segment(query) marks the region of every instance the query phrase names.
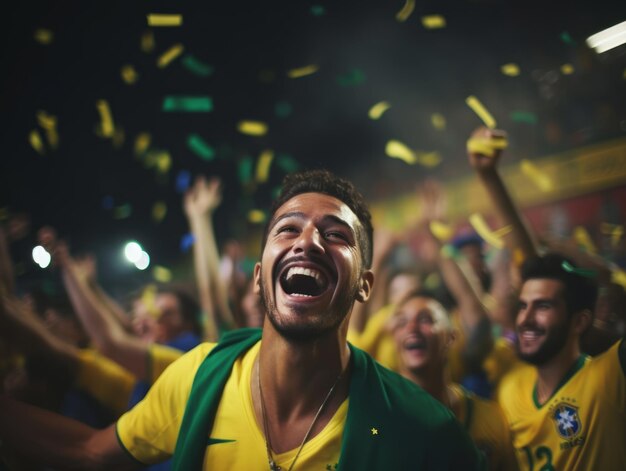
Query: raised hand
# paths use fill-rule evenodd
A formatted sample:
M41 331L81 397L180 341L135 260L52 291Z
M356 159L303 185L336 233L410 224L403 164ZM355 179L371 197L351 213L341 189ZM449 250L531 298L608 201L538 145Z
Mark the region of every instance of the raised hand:
M475 170L480 171L496 167L503 150L507 145L506 132L501 130L491 129L483 126L476 129L469 138L467 145L468 156L470 164Z
M222 197L221 190L221 182L219 178L213 177L207 181L204 176L198 176L192 186L188 189L184 196L184 209L187 217L202 216L212 212L220 205Z

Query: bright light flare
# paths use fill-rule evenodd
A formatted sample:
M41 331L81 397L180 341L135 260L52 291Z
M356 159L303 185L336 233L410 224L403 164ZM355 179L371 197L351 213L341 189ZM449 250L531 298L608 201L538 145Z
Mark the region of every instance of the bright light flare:
M137 263L142 254L143 250L141 246L136 242L133 241L126 244L124 251L125 257L132 263Z
M605 30L599 32L587 38L586 42L588 46L595 49L598 54L602 53L626 43L626 20Z
M51 255L40 245L35 247L32 251L32 255L34 262L42 268L48 267L51 261Z
M136 268L140 270L145 270L150 264L150 258L147 252L143 251L142 251L138 259L135 263Z

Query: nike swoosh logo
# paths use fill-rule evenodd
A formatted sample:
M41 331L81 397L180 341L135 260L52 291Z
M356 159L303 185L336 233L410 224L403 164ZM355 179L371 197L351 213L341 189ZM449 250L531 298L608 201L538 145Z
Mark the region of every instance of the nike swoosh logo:
M227 439L223 439L208 437L207 445L205 446L209 446L214 444L227 443L234 442L237 440Z

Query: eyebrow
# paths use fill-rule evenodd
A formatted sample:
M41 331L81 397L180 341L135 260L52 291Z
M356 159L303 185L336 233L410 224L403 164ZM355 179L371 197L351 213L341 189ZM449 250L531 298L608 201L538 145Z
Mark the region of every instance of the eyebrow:
M274 219L269 228L268 232L271 232L276 225L281 221L288 218L294 217L300 219L306 219L306 215L302 212L298 211L291 211L283 214ZM326 222L330 221L337 224L343 226L348 229L353 236L356 236L356 232L346 221L339 217L334 215L329 214L322 217L322 222Z

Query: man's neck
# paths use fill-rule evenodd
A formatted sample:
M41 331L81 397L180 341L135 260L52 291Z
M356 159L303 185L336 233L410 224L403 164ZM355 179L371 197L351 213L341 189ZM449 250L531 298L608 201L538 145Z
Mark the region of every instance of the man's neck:
M540 404L544 404L554 393L568 371L569 371L580 356L580 350L577 345L569 348L564 348L554 357L546 363L537 367L537 386L536 384L537 399Z

